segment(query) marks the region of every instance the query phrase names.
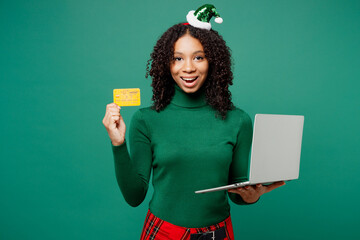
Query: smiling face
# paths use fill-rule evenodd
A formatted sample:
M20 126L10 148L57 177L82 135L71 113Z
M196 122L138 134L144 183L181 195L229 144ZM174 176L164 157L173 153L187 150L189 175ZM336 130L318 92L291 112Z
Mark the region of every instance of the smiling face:
M177 84L184 92L189 93L195 93L204 83L207 77L209 65L208 61L205 57L204 49L202 45L198 39L194 38L187 33L175 42L174 49L174 56L173 60L170 65L170 71L173 78Z

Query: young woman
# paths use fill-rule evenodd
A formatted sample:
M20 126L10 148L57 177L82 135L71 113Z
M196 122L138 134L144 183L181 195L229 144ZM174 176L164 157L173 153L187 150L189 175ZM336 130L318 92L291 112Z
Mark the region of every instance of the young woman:
M127 143L125 139L126 126L120 113L120 107L113 103L107 105L103 123L106 128L112 143L117 181L127 203L134 207L139 205L145 198L152 169L154 191L140 239L234 239L228 197L235 203L240 205L256 203L261 195L285 184L281 182L266 186L259 185L243 187L238 189L201 194L194 194L196 190L209 188L246 180L248 176L248 159L252 136L252 123L248 114L233 105L228 87L232 84L233 75L231 69L230 51L222 37L214 30L204 29L181 23L171 27L160 37L148 62L147 75L152 76L153 98L153 106L139 109L132 118L129 135L130 155L127 149Z

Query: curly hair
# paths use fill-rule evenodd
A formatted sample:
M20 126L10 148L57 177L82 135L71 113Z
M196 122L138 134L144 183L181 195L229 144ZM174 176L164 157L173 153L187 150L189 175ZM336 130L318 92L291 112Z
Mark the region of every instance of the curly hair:
M233 84L233 74L231 70L231 55L230 50L221 36L214 30L207 30L196 28L190 25L184 25L180 23L171 27L159 38L147 62L146 75L146 79L150 75L152 79L153 96L152 97L153 104L152 108L158 112L164 109L170 103L175 91L174 84L176 84L171 75L170 70L170 65L173 60L174 54L174 46L176 41L185 34L189 34L200 41L204 49L206 59L208 60L209 66L207 78L204 84L206 101L211 107L217 111L216 117L221 116L224 120L228 111L234 108L231 98L231 93L228 86Z

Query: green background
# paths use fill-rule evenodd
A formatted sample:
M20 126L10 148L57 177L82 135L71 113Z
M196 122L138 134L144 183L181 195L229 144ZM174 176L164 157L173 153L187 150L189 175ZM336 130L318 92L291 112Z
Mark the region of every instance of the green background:
M1 81L0 100L1 113L0 190L0 239L138 239L141 231L152 189L139 207L133 208L126 204L116 183L110 141L102 122L106 105L112 101L112 88L140 87L142 95L142 108L151 105L150 79L144 79L146 62L158 37L170 26L183 21L187 12L207 2L190 0L178 1L124 1L106 0L28 1L0 0L0 77ZM213 28L220 32L232 50L234 62L234 84L231 88L234 103L254 117L255 113L305 114L300 179L261 197L261 201L251 206L232 206L232 217L236 239L359 239L359 174L360 70L360 1L322 0L297 1L281 0L212 1L225 21L220 25L213 22ZM138 107L124 107L122 113L127 124Z

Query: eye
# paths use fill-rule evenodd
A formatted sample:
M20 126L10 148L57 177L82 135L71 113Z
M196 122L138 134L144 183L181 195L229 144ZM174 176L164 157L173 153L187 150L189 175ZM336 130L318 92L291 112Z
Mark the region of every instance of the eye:
M174 57L174 61L181 61L183 59L180 57Z
M197 56L196 55L195 60L198 60L199 61L204 59L205 58L201 56Z

